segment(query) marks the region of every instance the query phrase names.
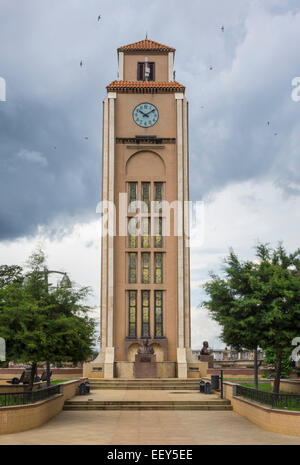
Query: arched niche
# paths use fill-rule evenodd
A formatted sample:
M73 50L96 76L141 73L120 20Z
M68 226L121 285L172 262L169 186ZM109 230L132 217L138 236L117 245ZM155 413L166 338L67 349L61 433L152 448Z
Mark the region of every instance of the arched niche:
M147 173L147 176L152 177L152 176L165 177L165 163L161 156L155 152L151 151L140 151L135 153L127 160L126 167L126 176L138 179L141 175L141 173Z
M154 350L154 352L156 356L156 362L163 362L164 360L164 353L163 349L160 344L156 343L152 343L151 346Z
M134 362L135 360L135 356L140 346L141 345L137 343L133 343L128 347L127 356L127 360L131 362Z

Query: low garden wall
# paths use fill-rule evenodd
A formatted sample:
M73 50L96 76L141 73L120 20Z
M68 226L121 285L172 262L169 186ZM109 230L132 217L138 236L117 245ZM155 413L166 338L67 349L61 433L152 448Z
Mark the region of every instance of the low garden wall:
M65 401L75 396L78 392L79 383L86 381L86 378L65 382L61 384L61 393L42 401L30 404L5 407L0 407L0 434L15 433L38 427L46 422L61 412ZM6 392L17 392L15 391L7 390Z
M236 391L236 383L224 382L224 397L230 400L235 412L261 427L269 431L287 435L300 436L300 412L296 411L274 409L251 401L235 395Z
M246 379L253 378L254 376L254 370L249 368L223 368L223 376L227 378L233 378ZM212 368L207 370L207 374L210 375L216 375L220 374L221 368ZM267 375L270 371L263 369L258 372L259 377Z
M51 380L60 380L77 379L83 376L83 368L51 368L52 374ZM24 370L24 368L0 368L0 382L3 381L10 380L15 377L20 377ZM38 372L39 377L45 369L39 368Z
M300 394L300 378L298 379L290 379L286 380L282 379L280 381L280 390L281 390L287 393L294 394ZM271 384L273 387L274 381L274 380L271 380Z

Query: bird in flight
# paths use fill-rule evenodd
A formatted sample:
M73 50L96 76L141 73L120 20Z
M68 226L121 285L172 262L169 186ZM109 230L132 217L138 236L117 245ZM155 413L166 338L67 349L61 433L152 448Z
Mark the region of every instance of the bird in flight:
M223 24L221 28L222 32L224 32L224 28Z
M270 121L267 121L267 125L269 126L270 125Z
M274 132L274 136L277 136L278 135L277 131L275 134Z
M88 140L88 138L89 137L85 136L85 140Z
M101 17L101 15L99 15L98 18L98 23L100 21Z
M213 70L213 67L211 65L209 69L212 70Z
M80 66L82 67L83 66L83 62L81 60L80 62Z

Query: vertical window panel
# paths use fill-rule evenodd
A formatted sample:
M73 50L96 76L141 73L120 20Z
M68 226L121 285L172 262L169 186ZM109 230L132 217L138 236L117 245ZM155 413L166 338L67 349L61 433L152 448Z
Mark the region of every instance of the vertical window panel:
M128 224L128 247L131 248L137 248L138 246L138 232L137 230L138 218L132 217L134 218L130 218Z
M154 185L154 194L155 208L155 212L160 213L162 212L162 207L160 203L162 202L163 198L163 183L159 182L155 182Z
M155 218L154 219L154 247L157 248L162 248L163 246L162 226L162 222L163 220L161 217L157 218L159 217Z
M155 253L154 256L154 278L155 284L162 284L163 282L163 254L161 253Z
M150 337L150 291L142 291L142 336L143 338Z
M129 321L128 336L131 337L136 337L136 331L137 323L136 319L137 313L137 291L129 291Z
M143 217L142 220L142 248L149 248L150 246L150 223L149 218L145 217Z
M132 284L137 282L137 253L129 253L129 283Z
M143 202L142 206L142 210L145 214L146 213L150 212L150 183L148 182L143 182L141 187L142 189L142 202Z
M149 284L150 282L150 253L143 253L141 254L142 264L142 283L145 284Z
M163 337L163 291L155 291L154 313L154 317L155 325L154 333L155 337Z
M128 191L129 189L128 196L128 203L129 203L128 207L128 211L131 213L137 212L136 211L136 207L137 207L136 203L137 199L137 183L135 182L130 182L128 186Z

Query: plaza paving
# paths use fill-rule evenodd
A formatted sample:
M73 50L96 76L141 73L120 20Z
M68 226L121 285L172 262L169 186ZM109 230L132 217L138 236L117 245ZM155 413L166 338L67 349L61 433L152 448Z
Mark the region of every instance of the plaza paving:
M0 436L0 444L30 444L34 445L43 444L102 444L113 445L166 444L170 445L225 444L237 444L300 445L300 437L287 436L269 432L262 429L231 411L200 411L186 410L150 411L136 410L132 411L120 410L113 411L64 411L39 428L19 433ZM180 397L191 400L195 398L199 399L201 395L196 392L149 391L119 390L98 390L85 397L76 396L72 400L79 400L92 398L96 400L107 400L176 399Z

